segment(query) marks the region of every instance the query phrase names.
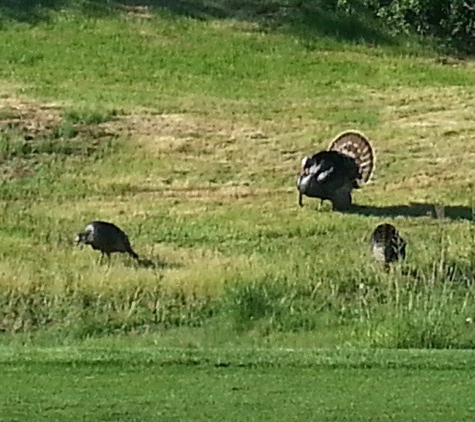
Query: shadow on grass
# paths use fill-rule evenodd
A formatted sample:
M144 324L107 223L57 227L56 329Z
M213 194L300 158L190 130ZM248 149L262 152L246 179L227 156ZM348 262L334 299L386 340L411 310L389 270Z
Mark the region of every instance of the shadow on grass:
M132 2L124 2L112 0L0 0L0 22L4 20L9 20L36 25L50 20L51 16L51 12L56 12L67 9L73 9L87 16L94 17L100 17L114 14L123 8L120 5Z
M357 16L348 16L336 10L336 1L323 0L308 2L296 0L191 0L146 0L138 2L129 0L128 4L139 4L155 9L165 9L175 14L203 20L212 19L233 19L258 23L264 29L270 30L280 28L306 38L312 38L326 36L337 40L376 44L391 44L395 41L381 30Z
M31 24L37 24L43 21L47 21L49 19L48 14L51 11L57 10L69 4L67 0L0 0L0 17Z
M124 261L124 265L128 267L136 267L150 269L154 270L175 269L181 268L182 266L181 264L168 262L162 260L157 257L153 257L151 258L139 258L138 260L128 259Z
M164 10L172 14L200 20L217 19L234 19L258 24L260 31L280 30L296 35L305 40L307 48L313 49L312 39L316 41L323 36L342 41L349 41L362 44L386 45L395 43L393 38L371 23L373 21L357 16L348 16L336 10L337 1L319 0L308 2L296 0L134 0L78 0L74 1L62 0L2 0L0 4L0 15L9 19L34 24L48 20L50 12L57 11L63 8L72 7L89 16L102 16L122 11L143 18L155 11Z
M426 217L437 218L436 205L423 203L411 203L408 205L380 206L371 206L353 205L350 210L345 212L349 214L357 214L367 216L390 217L404 216L405 217ZM444 206L444 218L452 220L474 220L475 214L475 209L467 206Z

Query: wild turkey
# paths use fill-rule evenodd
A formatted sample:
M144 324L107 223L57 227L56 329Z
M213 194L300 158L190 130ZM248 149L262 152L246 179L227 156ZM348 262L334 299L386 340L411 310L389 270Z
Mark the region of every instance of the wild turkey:
M391 224L385 223L386 224L381 224L376 227L371 236L371 251L374 258L385 265L387 267L393 262L400 260L404 260L406 256L406 242L399 234L395 227Z
M375 160L371 144L364 135L356 131L347 131L337 136L330 145L328 151L322 151L310 157L303 158L301 166L301 173L297 180L297 187L299 191L299 205L302 206L302 195L331 201L334 210L346 210L352 205L352 190L360 188L369 181L374 168Z
M87 225L84 232L79 233L76 237L76 244L85 243L83 244L90 245L95 250L101 251L101 262L105 253L110 261L110 254L116 252L127 253L135 259L139 260L139 257L133 250L131 246L127 235L122 230L112 223L101 221L93 221Z

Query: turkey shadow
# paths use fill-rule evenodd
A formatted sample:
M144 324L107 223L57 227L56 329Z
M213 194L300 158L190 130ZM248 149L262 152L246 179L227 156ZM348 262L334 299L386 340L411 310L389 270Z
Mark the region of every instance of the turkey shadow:
M151 258L140 258L137 260L126 260L124 263L125 266L130 267L135 267L155 270L174 269L180 268L184 265L173 262L167 262L156 257Z
M342 212L349 214L355 214L367 216L388 217L396 217L400 216L407 217L425 217L455 220L474 220L475 214L475 209L468 206L444 206L441 212L442 215L438 215L440 206L428 203L411 203L408 205L381 206L370 206L354 204L349 210Z

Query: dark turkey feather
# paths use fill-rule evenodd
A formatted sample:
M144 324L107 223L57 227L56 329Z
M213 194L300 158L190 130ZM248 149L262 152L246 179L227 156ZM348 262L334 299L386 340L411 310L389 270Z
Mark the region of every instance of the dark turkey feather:
M355 131L350 131L339 135L333 140L328 151L322 151L310 157L305 157L302 161L301 173L297 181L297 185L299 192L299 204L302 204L302 195L331 201L334 209L344 210L350 207L352 202L351 193L353 189L358 188L368 181L374 168L374 155L369 141L361 134Z
M90 246L95 250L99 250L103 256L105 253L110 259L110 254L116 252L127 253L137 260L139 257L132 249L128 236L122 230L112 223L101 221L93 221L87 225L84 232L79 233L76 237L76 243L78 244L83 243Z
M399 234L395 227L391 224L385 223L386 224L381 224L376 227L371 236L371 251L374 258L379 261L387 265L398 260L404 260L406 256L406 242Z

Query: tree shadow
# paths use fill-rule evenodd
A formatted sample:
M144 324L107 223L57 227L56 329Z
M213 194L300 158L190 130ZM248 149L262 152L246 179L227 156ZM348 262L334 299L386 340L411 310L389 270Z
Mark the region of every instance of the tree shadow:
M50 11L57 10L68 4L68 0L0 0L0 16L7 19L32 24L37 24L41 22L49 20L49 16L48 15Z
M76 3L75 8L90 16L101 16L121 11L143 17L152 12L163 10L175 15L201 20L220 19L231 19L258 24L258 31L267 31L278 30L296 35L306 41L305 46L313 49L313 41L323 36L342 41L349 41L361 44L394 44L395 40L372 24L373 20L358 16L349 16L335 10L337 1L319 0L308 2L293 0L216 0L91 0ZM0 15L13 20L35 24L49 19L49 13L75 3L67 0L0 0Z
M308 2L293 0L270 0L266 1L258 0L152 0L130 1L120 2L128 7L141 6L155 10L159 9L166 10L174 14L202 20L217 19L232 19L259 24L259 30L278 30L291 33L309 41L320 38L324 36L341 41L350 41L363 44L394 44L395 40L373 24L374 20L363 18L359 16L349 16L336 10L336 1L320 0ZM305 45L312 49L312 42Z
M408 205L382 206L374 206L354 205L344 213L362 215L366 216L393 217L401 216L406 217L419 217L446 218L452 220L475 220L475 209L467 206L443 206L443 216L438 216L437 205L425 203L411 203Z

